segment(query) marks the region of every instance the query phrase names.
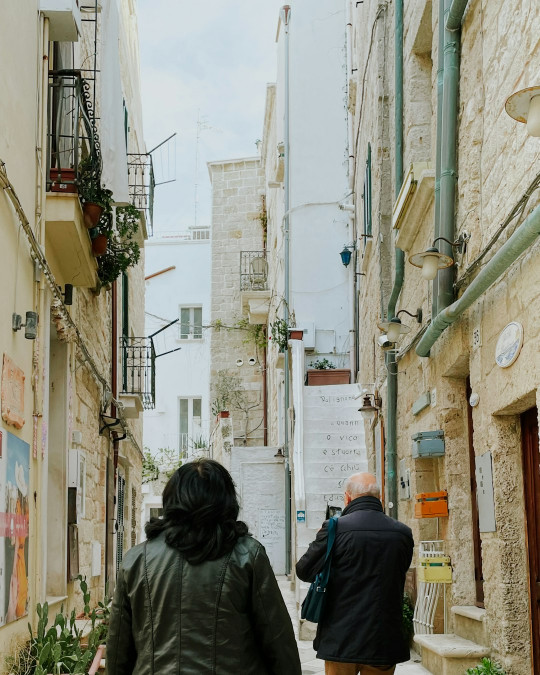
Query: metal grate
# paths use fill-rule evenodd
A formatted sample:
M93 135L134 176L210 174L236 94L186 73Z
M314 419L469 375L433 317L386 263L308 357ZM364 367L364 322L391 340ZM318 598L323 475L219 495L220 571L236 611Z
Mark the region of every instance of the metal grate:
M139 209L145 211L147 219L148 229L153 233L153 214L155 182L152 157L150 154L136 154L130 153L128 156L128 181L130 198L133 205Z
M49 72L48 142L47 153L47 189L68 192L77 192L77 183L80 162L85 157L92 157L97 170L101 172L101 154L99 137L97 131L94 110L91 100L92 94L90 82L82 77L80 70L66 69Z
M268 266L266 258L266 251L240 251L240 287L241 291L256 290L268 290Z
M153 342L151 337L133 337L121 336L120 341L122 356L122 394L137 394L141 396L144 409L153 409L155 405L155 360L156 356Z

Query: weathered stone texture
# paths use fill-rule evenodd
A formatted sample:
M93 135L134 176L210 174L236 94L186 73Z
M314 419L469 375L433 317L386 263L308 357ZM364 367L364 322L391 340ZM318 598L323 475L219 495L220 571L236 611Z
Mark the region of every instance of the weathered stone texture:
M240 286L240 265L241 251L263 251L263 231L260 218L263 207L264 175L258 157L209 164L212 183L213 205L212 228L212 273L211 332L211 399L215 396L212 385L219 370L225 370L241 378L250 409L247 415L239 410L230 410L235 436L235 444L261 445L264 434L263 423L263 400L262 353L249 338L248 331L238 329L235 325L244 315L242 310ZM254 367L247 364L250 358L257 359ZM238 359L243 360L243 366L237 367ZM218 330L215 322L224 326Z

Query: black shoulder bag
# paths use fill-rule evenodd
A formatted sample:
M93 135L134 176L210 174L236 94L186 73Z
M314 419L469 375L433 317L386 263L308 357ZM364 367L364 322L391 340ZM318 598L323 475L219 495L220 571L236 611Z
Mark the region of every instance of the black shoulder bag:
M319 622L321 616L326 595L326 590L329 579L333 547L337 529L337 521L338 517L335 516L328 520L328 534L326 555L322 569L311 584L307 594L302 604L301 611L301 618L315 623Z

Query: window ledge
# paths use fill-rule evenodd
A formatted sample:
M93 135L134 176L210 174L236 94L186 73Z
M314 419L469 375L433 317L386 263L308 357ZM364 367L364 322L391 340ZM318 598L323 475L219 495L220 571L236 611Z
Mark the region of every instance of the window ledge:
M48 603L49 607L52 605L60 603L66 600L67 600L68 596L67 595L63 595L61 596L46 596L46 602Z
M434 199L435 171L426 163L418 163L411 166L404 181L403 185L394 207L392 222L393 226L397 231L396 246L404 251L408 252L413 245L423 220Z

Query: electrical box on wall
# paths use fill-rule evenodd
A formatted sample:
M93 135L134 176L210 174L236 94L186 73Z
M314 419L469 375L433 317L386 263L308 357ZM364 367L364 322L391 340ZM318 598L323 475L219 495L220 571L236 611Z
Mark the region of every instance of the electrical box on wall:
M416 459L419 458L426 458L443 456L445 452L444 432L441 430L435 430L433 431L419 432L412 435L412 457Z
M85 513L86 481L86 458L84 452L78 449L71 449L68 454L68 487L73 497L71 509L71 522L77 522L79 516L84 517ZM77 519L73 516L77 515Z
M410 481L410 471L407 467L405 458L399 461L399 496L400 500L408 500L411 498Z

